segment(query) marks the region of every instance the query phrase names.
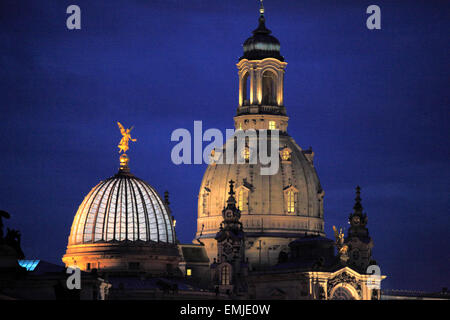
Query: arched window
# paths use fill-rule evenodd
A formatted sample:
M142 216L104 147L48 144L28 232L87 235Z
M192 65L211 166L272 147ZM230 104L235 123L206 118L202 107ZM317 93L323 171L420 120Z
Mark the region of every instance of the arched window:
M295 213L295 202L296 194L294 190L289 190L287 193L287 212L290 213Z
M203 215L207 215L209 214L208 209L208 204L209 192L204 191L202 195L202 211Z
M244 191L242 187L240 190L239 188L238 197L238 208L242 210L242 209L244 205Z
M249 74L250 73L246 72L243 77L242 80L242 105L249 105L250 103L250 83Z
M241 186L237 188L237 205L239 209L242 213L247 213L248 209L248 191L249 191L246 187L242 186Z
M269 71L265 71L262 76L262 104L265 105L277 105L276 92L276 76L273 72Z
M224 265L221 270L221 284L224 285L229 285L230 283L230 267L228 265Z
M247 163L249 162L250 156L250 148L247 146L246 145L242 151L242 157L245 161Z
M347 289L343 287L338 287L334 292L331 298L331 300L354 300L354 298L350 291Z

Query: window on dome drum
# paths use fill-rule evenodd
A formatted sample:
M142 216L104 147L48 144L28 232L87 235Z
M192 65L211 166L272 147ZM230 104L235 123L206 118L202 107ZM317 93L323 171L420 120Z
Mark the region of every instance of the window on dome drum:
M208 198L209 194L208 192L204 192L202 196L202 211L203 215L208 215Z
M276 128L276 122L274 121L269 121L269 130L275 130Z
M265 105L275 105L277 104L276 99L276 76L273 72L269 71L265 71L262 76L262 104Z
M287 193L287 212L290 213L295 213L295 202L296 194L293 190L289 190Z
M188 276L192 276L192 269L187 269L186 272L187 277Z
M241 188L238 193L238 208L241 209L243 208L244 198L243 200L244 196L244 192L242 188Z
M221 270L221 284L224 285L229 285L230 283L230 267L228 265L224 265Z
M247 147L245 147L242 151L242 156L246 162L248 162L250 158L250 149Z
M245 212L247 211L248 199L248 192L244 187L240 187L237 191L237 205L239 209L241 212Z
M246 72L242 79L242 105L249 105L250 103L250 83L249 74L250 73Z

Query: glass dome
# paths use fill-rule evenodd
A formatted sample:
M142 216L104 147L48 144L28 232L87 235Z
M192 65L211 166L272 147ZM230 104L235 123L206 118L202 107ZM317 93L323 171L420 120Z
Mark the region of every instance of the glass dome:
M69 246L74 245L103 242L133 241L175 243L175 235L171 219L167 209L157 192L147 183L127 172L120 171L116 175L101 182L92 189L80 205L75 216L69 239Z

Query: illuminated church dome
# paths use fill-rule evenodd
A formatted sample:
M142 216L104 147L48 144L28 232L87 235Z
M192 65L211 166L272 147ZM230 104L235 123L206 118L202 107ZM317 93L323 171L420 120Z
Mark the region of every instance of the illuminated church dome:
M241 220L246 235L245 254L252 266L271 265L275 264L289 252L289 243L297 238L311 235L324 237L323 201L324 193L314 166L314 154L312 149L302 149L287 132L288 120L283 98L284 75L287 64L279 54L279 47L265 50L253 49L249 46L244 45L244 56L237 62L239 83L239 103L234 121L235 129L245 131L252 129L257 133L257 137L248 139L248 146L243 150L237 150L237 143L233 143L235 154L243 154L249 158L255 156L258 160L256 164L251 162L239 163L235 160L227 161L225 149L230 140L221 148L215 150L213 155L219 154L224 160L211 163L206 170L200 187L198 203L197 235L204 244L212 262L217 250L214 237L220 228L222 208L227 198L228 181L232 180L236 182L236 196L241 215ZM261 175L260 150L251 146L251 139L257 140L254 146L259 146L260 130L279 130L279 170L273 175ZM263 11L261 9L260 25L251 41L267 40L264 45L271 43L265 30Z
M120 158L120 168L117 174L97 184L87 195L77 210L72 226L66 253L62 261L68 266L76 265L83 270L124 271L145 271L155 273L165 273L175 269L179 259L173 222L168 205L168 201L163 201L156 191L147 183L131 174L128 165L128 158L124 153Z

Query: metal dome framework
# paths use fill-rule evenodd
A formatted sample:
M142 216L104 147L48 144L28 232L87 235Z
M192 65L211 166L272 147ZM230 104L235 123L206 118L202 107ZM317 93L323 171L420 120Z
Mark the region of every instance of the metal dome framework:
M119 172L118 174L97 184L84 199L78 209L73 223L69 240L69 246L74 245L105 242L133 241L175 243L175 235L171 219L167 209L160 197L154 189L144 181L129 173Z

